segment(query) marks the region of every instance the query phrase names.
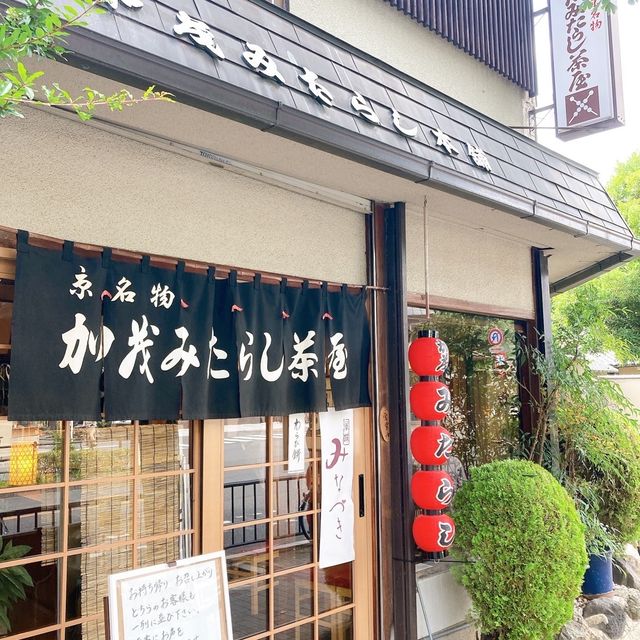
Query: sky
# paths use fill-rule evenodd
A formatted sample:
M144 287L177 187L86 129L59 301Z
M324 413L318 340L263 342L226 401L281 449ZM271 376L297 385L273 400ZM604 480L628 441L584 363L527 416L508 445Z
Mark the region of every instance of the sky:
M599 172L602 181L606 183L613 174L617 163L626 160L634 151L640 151L640 73L637 64L640 59L640 4L628 5L627 0L619 0L617 14L619 23L625 126L598 133L576 140L564 141L557 138L553 130L538 129L538 141L564 155ZM539 89L537 102L539 107L553 104L547 16L536 17L536 52ZM554 126L554 116L552 111L539 115L538 126ZM547 4L542 0L533 0L536 9ZM558 2L563 0L549 0L549 2Z

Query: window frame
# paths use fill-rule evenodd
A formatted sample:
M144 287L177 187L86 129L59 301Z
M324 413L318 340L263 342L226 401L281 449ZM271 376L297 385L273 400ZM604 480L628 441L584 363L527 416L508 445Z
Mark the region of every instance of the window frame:
M202 430L202 421L188 421L190 431L189 448L190 465L188 469L179 469L142 472L142 461L139 455L141 430L154 426L143 424L139 421L131 421L132 434L131 439L132 466L130 473L77 479L70 479L70 453L72 449L72 421L61 421L63 436L61 461L62 477L59 482L17 486L0 487L0 496L22 491L58 489L61 493L57 526L58 536L58 550L50 553L26 556L6 562L0 562L0 570L12 567L58 562L57 584L58 594L56 624L4 636L2 640L24 640L55 632L59 640L66 640L67 629L88 623L100 624L105 620L103 610L67 620L67 596L69 558L86 554L101 553L129 549L131 554L131 569L140 568L139 545L189 536L191 540L191 555L201 554L201 504L200 495L202 458L201 454ZM105 482L114 483L132 483L131 506L127 517L131 519L128 539L106 543L69 548L69 531L71 523L70 504L70 491L75 487L98 485ZM191 528L145 536L139 534L139 498L145 480L190 476ZM5 416L0 420L7 421Z

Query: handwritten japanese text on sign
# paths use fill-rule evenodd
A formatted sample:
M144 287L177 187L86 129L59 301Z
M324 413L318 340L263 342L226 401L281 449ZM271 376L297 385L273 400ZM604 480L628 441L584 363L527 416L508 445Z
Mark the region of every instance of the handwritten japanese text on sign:
M305 468L306 438L306 434L308 426L306 419L306 414L298 413L289 416L288 439L288 473L295 473L303 472Z
M199 557L186 561L175 567L164 565L113 575L109 578L111 640L220 640L231 637L230 620L228 614L228 597L223 597L227 611L220 611L220 586L226 587L226 583L219 570L225 566L218 553Z
M615 17L606 13L598 4L589 11L582 10L581 0L558 0L550 3L550 18L553 56L555 103L557 126L567 135L572 128L586 129L593 124L614 121L610 126L618 124L622 110L617 98L615 89L617 62L615 51Z

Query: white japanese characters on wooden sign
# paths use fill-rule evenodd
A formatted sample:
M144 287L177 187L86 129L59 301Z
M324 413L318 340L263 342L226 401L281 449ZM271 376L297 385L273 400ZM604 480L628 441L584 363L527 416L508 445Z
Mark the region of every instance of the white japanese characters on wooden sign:
M215 60L224 64L228 59L217 37L215 27L191 16L183 10L176 12L176 23L173 27L173 33L179 37L187 37L191 44L203 50ZM244 64L262 77L281 86L288 84L284 76L278 68L278 60L258 44L244 41L241 57ZM297 81L305 86L310 96L328 110L337 105L334 97L329 89L315 72L305 66L300 66L300 72L297 76ZM352 95L350 105L352 111L372 126L383 126L383 122L372 101L355 89L351 89ZM381 109L397 134L409 138L415 138L419 135L420 127L398 112L395 107L386 105ZM487 172L493 172L488 157L481 148L467 141L467 156L470 163ZM448 135L439 129L431 129L431 133L435 136L435 149L454 157L459 155L460 151ZM144 5L143 0L119 0L130 9L139 9ZM107 0L107 4L114 10L119 10L118 0Z
M354 410L324 412L320 414L322 469L321 475L322 485L322 496L319 565L321 569L353 561L355 557L354 542L354 507L352 493L354 466Z
M110 640L232 640L232 635L225 555L223 551L178 561L173 565L160 565L117 574L109 576L109 620Z

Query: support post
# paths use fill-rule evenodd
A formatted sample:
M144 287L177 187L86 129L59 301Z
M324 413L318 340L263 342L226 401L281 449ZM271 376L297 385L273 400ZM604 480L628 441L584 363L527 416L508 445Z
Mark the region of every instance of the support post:
M532 248L532 256L534 279L534 285L536 309L536 325L538 349L545 357L549 366L553 367L552 356L551 301L548 262L548 258L545 254L544 249ZM559 437L553 416L549 416L549 439L551 459L551 472L557 479L560 474L560 452ZM548 394L550 389L546 389Z
M392 561L393 617L394 637L410 640L417 637L416 602L415 550L412 533L415 509L410 496L410 482L412 471L409 443L409 413L408 398L409 388L407 358L408 338L408 306L406 284L406 243L405 230L406 216L404 203L395 203L395 205L384 209L384 268L386 284L388 288L386 315L387 351L387 366L388 404L390 431L389 455Z

